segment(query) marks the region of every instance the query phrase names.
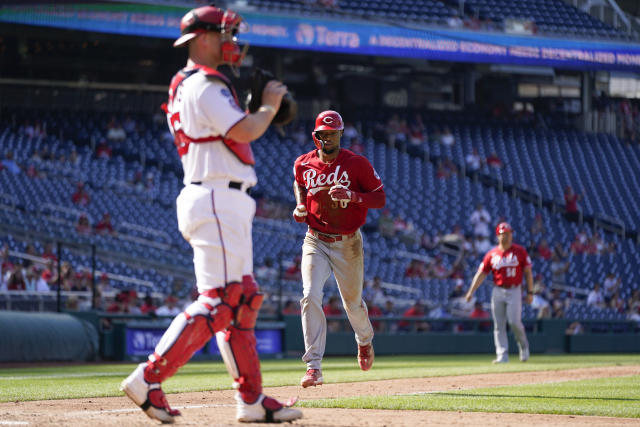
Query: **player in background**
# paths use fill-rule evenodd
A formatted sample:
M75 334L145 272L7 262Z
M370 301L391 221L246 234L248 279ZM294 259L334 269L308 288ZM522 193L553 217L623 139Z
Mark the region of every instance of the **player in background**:
M353 329L358 347L358 360L360 368L365 371L370 369L374 360L374 352L372 342L374 333L368 314L366 305L362 298L364 267L362 235L359 228L365 223L368 209L385 207L386 198L382 181L370 163L366 158L340 147L344 126L342 118L338 112L329 110L318 114L312 135L316 148L296 159L293 170L295 178L293 187L297 205L292 215L297 222L306 222L308 226L302 249L302 263L303 297L300 302L305 351L302 359L307 365L307 371L301 381L302 388L323 384L321 363L325 351L327 324L322 305L324 284L333 271L346 313Z
M531 303L533 295L533 278L531 266L531 260L525 248L513 242L512 229L508 223L502 222L497 226L495 231L498 239L498 245L486 253L472 281L470 288L465 297L466 301L470 302L474 293L483 282L489 273L493 273L494 287L492 291L491 305L494 327L494 340L497 356L493 363L508 363L507 321L514 334L519 348L519 357L522 362L526 362L529 358L529 346L524 327L521 320L522 304L522 296L521 285L524 274L527 285L527 304Z
M173 44L177 47L187 45L189 53L187 65L175 75L170 84L168 104L164 107L184 171L184 187L176 201L179 230L194 250L194 266L199 297L174 319L146 363L142 363L122 382L121 389L151 418L170 424L179 412L170 408L160 385L191 358L193 354L215 335L217 343L226 366L234 380L237 420L243 422L291 421L302 417L301 412L264 395L254 332L256 320L263 298L253 277L252 226L256 205L248 192L257 182L250 143L265 132L275 115L288 88L274 79L266 85L262 95L263 105L253 114L246 113L240 106L234 89L227 77L217 71L217 67L224 64L236 67L242 62L243 54L236 43L236 33L242 28L243 20L238 14L211 6L205 6L191 10L183 17L181 23L182 36Z

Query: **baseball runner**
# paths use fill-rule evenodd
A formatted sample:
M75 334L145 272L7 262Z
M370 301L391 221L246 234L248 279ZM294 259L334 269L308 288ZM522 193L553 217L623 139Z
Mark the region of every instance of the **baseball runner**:
M260 368L254 332L256 320L263 298L253 277L252 222L255 211L255 202L248 193L256 183L253 154L249 143L264 133L275 115L288 88L274 79L267 84L262 94L262 105L254 114L248 114L240 108L233 86L216 68L224 64L237 68L244 55L236 43L236 34L244 23L237 13L206 5L189 11L181 20L182 36L175 41L174 46L187 46L189 53L187 65L175 75L170 84L168 103L165 107L169 124L184 170L184 187L177 199L178 228L194 250L194 266L199 297L174 319L146 363L141 364L121 383L121 389L151 418L170 424L179 412L171 409L160 385L190 359L192 355L215 335L219 349L236 388L237 420L243 422L291 421L302 417L302 413L263 394Z
M327 324L322 305L324 284L332 272L335 276L344 309L355 332L355 339L358 345L358 360L360 368L365 371L370 369L374 360L374 352L372 342L374 331L368 317L367 307L362 298L364 266L362 236L359 228L366 222L367 209L385 206L386 198L381 179L367 159L348 150L340 148L340 142L345 126L339 112L327 110L317 116L312 136L317 149L298 157L294 165L294 191L297 205L293 213L296 222L306 222L308 226L302 249L302 263L303 297L300 302L305 351L302 359L307 365L307 371L301 381L302 388L323 384L321 364L325 349Z
M530 304L533 296L533 278L531 266L531 260L525 248L512 242L512 228L508 223L504 222L497 225L495 232L498 238L498 245L486 253L472 281L471 286L465 297L467 302L471 301L473 294L483 282L489 273L493 272L493 280L495 285L492 292L491 303L494 327L494 339L497 356L493 363L508 363L508 356L507 321L513 332L518 343L520 360L525 363L529 358L529 347L524 327L521 320L522 304L522 297L521 288L523 272L527 283L527 303Z

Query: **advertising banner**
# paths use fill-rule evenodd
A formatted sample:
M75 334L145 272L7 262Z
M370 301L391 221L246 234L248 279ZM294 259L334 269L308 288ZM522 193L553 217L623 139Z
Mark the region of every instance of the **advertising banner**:
M563 67L578 69L612 69L632 71L640 71L640 44L630 43L508 34L500 32L487 32L433 28L410 28L405 25L389 25L384 23L339 19L320 19L282 15L260 14L254 11L239 10L249 25L249 32L240 35L240 40L257 46L369 55L417 58L452 61L498 63ZM171 7L115 4L62 4L64 5L8 6L0 7L0 22L7 22L82 30L173 39L178 37L180 20L187 9Z

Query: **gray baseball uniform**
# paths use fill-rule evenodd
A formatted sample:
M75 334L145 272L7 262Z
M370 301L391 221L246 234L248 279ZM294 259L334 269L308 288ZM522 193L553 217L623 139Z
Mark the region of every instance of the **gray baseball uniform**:
M508 249L503 251L497 246L488 252L484 257L479 269L485 274L492 272L495 285L492 292L491 303L494 326L494 338L497 360L502 361L508 360L508 344L506 324L508 323L513 331L519 346L521 355L528 352L529 347L524 327L521 320L522 304L522 294L521 287L524 269L531 266L531 260L525 248L513 243Z
M324 163L314 150L298 158L293 166L297 186L306 190L305 202L308 213L305 220L309 227L303 243L301 268L303 284L303 297L300 302L305 346L306 351L303 358L309 369L320 369L325 349L327 324L322 305L324 284L333 271L344 306L358 345L365 346L371 343L374 333L368 317L367 307L362 298L364 266L362 236L359 229L365 222L368 208L383 207L385 198L381 180L367 159L348 150L342 148L337 157L329 163ZM339 200L332 200L328 190L334 185L340 185L357 195L358 202Z

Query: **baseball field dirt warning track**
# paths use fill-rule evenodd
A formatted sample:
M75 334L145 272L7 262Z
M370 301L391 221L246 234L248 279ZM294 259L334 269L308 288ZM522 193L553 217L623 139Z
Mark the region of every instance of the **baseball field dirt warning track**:
M277 398L284 399L297 395L301 401L323 399L378 395L386 396L471 390L477 388L531 384L540 384L601 378L622 377L640 374L640 366L615 366L554 371L505 373L390 380L350 383L331 384L305 389L291 386L269 388L268 393ZM555 426L638 426L640 422L637 418L614 418L595 416L558 415L519 413L496 413L474 412L373 410L363 409L331 409L303 408L304 418L293 425L318 426L408 426L431 425L464 426L503 426L507 425L530 426L536 425ZM0 408L0 425L63 426L148 426L154 424L125 397L112 397L1 403ZM177 425L201 426L218 426L237 425L232 390L172 394L168 396L173 408L181 410L183 416L177 419Z

